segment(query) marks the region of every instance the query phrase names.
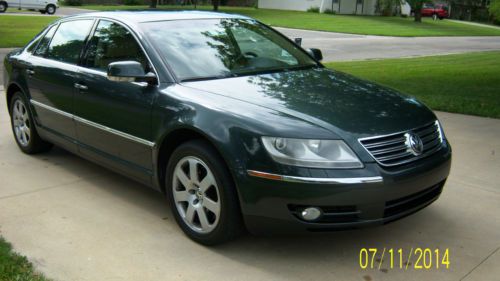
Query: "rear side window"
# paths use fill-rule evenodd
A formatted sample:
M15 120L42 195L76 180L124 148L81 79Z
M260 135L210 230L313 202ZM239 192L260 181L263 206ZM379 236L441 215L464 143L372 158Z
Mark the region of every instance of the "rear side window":
M50 27L43 38L38 45L38 47L34 53L36 55L41 56L45 55L46 52L48 48L48 46L55 32L56 28L57 25L53 25L55 26ZM35 46L37 45L36 43L31 46Z
M84 66L97 70L106 71L109 64L113 62L122 61L136 61L142 64L145 70L148 71L148 65L147 60L140 46L131 33L124 27L116 23L104 20L101 20L98 25L93 36L90 41L85 58Z
M86 38L93 24L93 20L77 20L75 21L65 22L61 23L49 45L47 56L48 58L72 64L77 63Z

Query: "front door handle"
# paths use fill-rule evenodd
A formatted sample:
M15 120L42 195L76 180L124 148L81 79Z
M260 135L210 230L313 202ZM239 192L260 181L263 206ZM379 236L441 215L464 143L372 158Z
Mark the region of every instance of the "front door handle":
M27 69L26 71L29 76L33 76L35 73L36 72L32 69Z
M75 82L74 86L76 89L83 90L87 90L88 88L87 86L82 84L76 83Z

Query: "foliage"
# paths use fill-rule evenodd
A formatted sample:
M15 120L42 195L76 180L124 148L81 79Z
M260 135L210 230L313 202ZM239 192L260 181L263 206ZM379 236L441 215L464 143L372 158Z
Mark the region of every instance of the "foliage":
M48 281L43 276L35 271L33 265L28 261L26 257L19 255L12 250L12 246L8 243L0 236L0 281Z
M376 4L376 10L384 16L390 16L394 15L395 10L398 5L399 5L400 1L401 0L378 0Z
M328 63L327 66L345 72L385 85L418 98L434 110L438 110L466 114L497 118L500 118L500 85L498 78L500 71L500 50L491 52L483 52L404 59L392 59L350 62L344 62Z
M139 5L143 5L145 3L141 0L123 0L123 4L133 6Z
M495 20L500 22L500 0L491 0L490 6L489 7L489 11L490 15L492 15Z
M64 0L64 4L68 6L81 6L82 4L82 0Z
M336 11L331 9L325 9L323 13L325 14L329 14L334 15L336 14Z
M311 8L307 9L307 12L314 13L318 13L320 12L320 8L318 7L309 7Z

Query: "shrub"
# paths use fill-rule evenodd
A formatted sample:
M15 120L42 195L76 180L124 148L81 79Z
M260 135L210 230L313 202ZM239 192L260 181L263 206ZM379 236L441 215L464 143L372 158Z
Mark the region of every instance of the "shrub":
M81 6L82 4L82 0L64 0L64 4L70 6Z
M126 5L132 5L130 6L138 5L142 5L144 4L142 0L123 0L123 4Z
M500 0L492 0L489 7L489 12L493 17L496 21L495 21L496 23L500 22Z
M336 13L337 12L331 9L325 9L323 13L326 14L328 14L335 15Z
M311 8L307 9L307 12L315 13L319 13L320 11L319 7L309 7Z

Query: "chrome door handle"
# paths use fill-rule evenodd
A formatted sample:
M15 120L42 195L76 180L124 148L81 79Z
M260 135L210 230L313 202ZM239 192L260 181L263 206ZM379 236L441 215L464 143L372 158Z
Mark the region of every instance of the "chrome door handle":
M31 76L35 74L35 71L31 69L27 69L26 71L29 76Z
M74 86L76 89L83 90L87 90L88 88L87 86L77 83L75 83Z

